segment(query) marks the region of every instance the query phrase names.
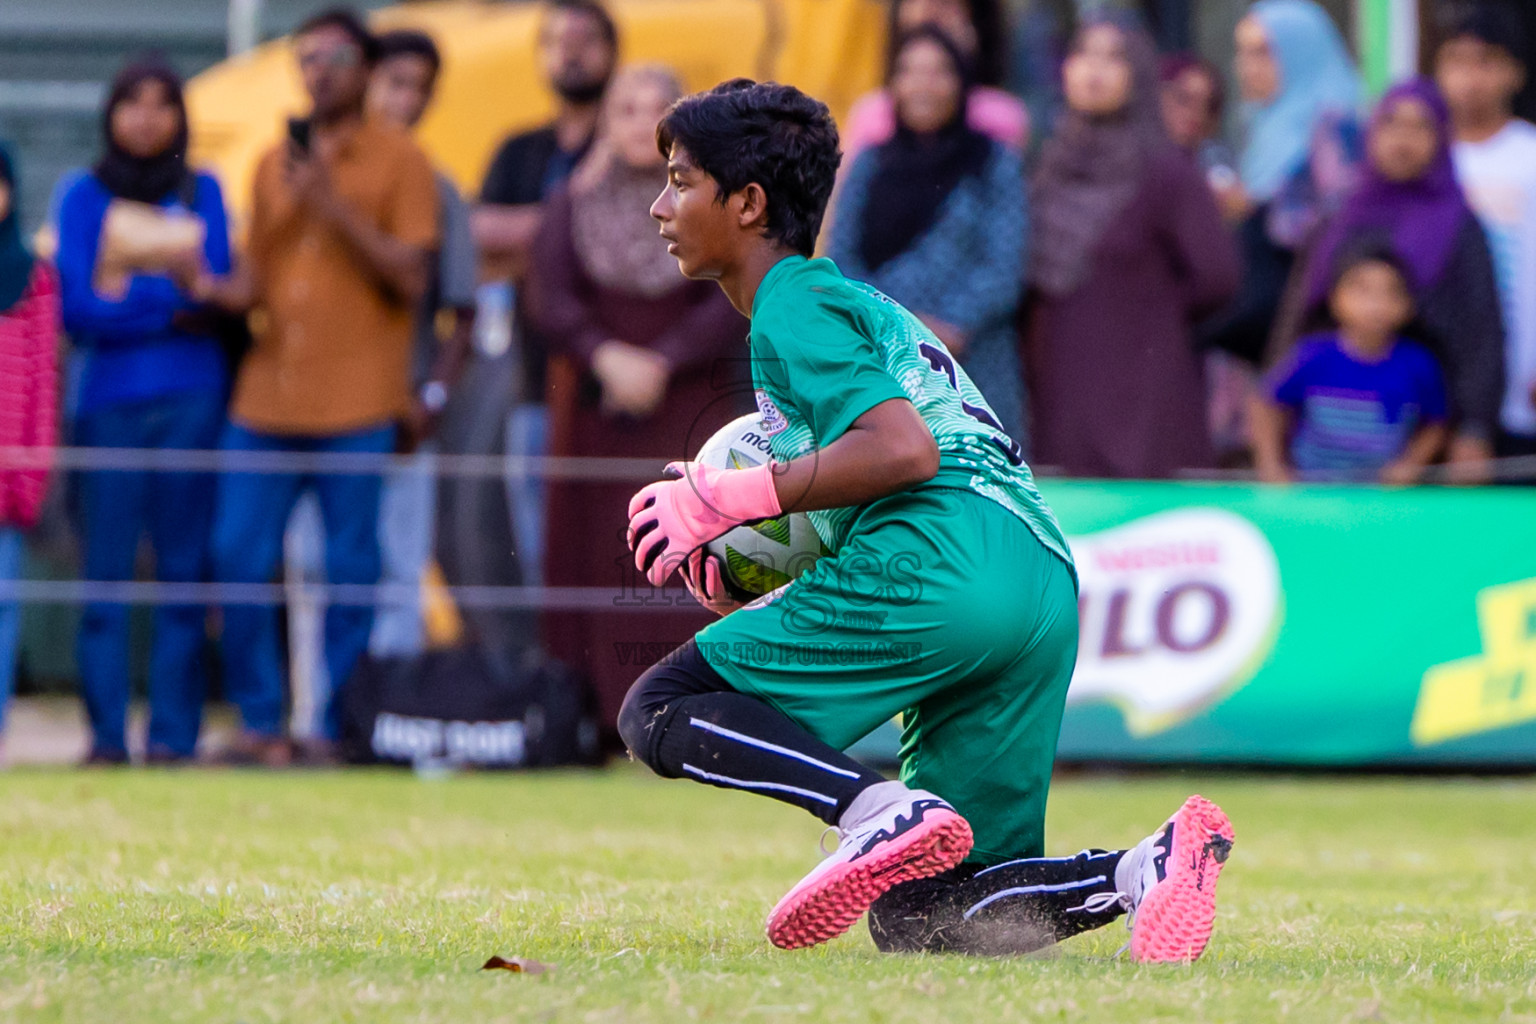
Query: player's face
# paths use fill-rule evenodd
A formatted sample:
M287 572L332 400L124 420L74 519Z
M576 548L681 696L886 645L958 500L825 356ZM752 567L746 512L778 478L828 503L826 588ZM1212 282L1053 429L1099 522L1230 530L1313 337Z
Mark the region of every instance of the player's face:
M1369 261L1354 266L1341 276L1331 296L1332 312L1338 323L1358 341L1377 342L1383 348L1412 317L1412 299L1398 270L1389 264Z
M1124 109L1130 98L1132 72L1125 55L1123 35L1112 25L1097 25L1085 32L1063 66L1063 87L1068 106L1078 113L1093 117L1113 115Z
M1421 177L1433 161L1439 142L1439 130L1430 107L1418 99L1404 98L1391 105L1371 128L1367 144L1369 161L1383 177L1392 182L1409 182Z
M1456 121L1483 121L1508 112L1514 97L1522 88L1525 76L1522 66L1504 49L1492 46L1474 37L1464 36L1449 40L1440 47L1436 56L1436 78Z
M667 166L669 181L649 212L659 222L661 235L668 243L668 252L675 257L684 276L694 279L717 279L730 261L733 229L732 199L720 203L715 180L696 166L685 150L674 144Z
M435 74L432 65L426 58L412 54L402 54L381 62L371 75L368 97L368 108L370 113L405 128L413 128L423 115L431 98L435 81Z

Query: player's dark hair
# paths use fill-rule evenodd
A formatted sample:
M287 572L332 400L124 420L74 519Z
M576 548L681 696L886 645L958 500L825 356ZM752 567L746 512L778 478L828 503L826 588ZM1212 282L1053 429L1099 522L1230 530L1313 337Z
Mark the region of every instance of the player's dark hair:
M442 65L441 54L433 38L425 32L414 29L398 29L382 33L377 37L378 61L382 63L393 58L409 56L425 60L429 65L434 78L440 73Z
M737 79L679 100L664 116L657 129L658 148L663 155L670 155L674 144L685 150L695 165L715 180L719 202L755 181L768 196L766 237L808 256L813 253L841 159L837 129L827 105L791 86Z
M977 41L977 51L972 58L976 82L981 85L998 86L1002 80L1006 61L1003 10L998 0L965 0ZM902 0L892 0L888 9L887 34L888 46L887 65L894 60L897 45L901 40L898 19Z
M295 38L326 28L337 28L349 35L362 52L364 63L370 66L376 64L379 58L379 46L377 37L368 29L364 20L353 8L338 6L324 9L312 15L299 25L293 34Z
M1519 13L1508 3L1490 2L1484 1L1452 8L1439 27L1441 44L1460 38L1471 37L1491 47L1503 50L1513 59L1523 65L1526 59L1526 33Z
M604 39L611 49L618 50L619 38L616 24L606 7L597 0L550 0L545 7L545 26L553 14L564 13L587 17L595 23Z

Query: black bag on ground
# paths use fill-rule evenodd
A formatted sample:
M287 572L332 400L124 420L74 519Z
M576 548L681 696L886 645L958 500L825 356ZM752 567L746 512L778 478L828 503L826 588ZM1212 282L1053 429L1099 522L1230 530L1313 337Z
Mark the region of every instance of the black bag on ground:
M505 769L597 763L598 735L586 684L562 663L531 656L520 661L498 662L476 646L467 647L429 652L415 658L362 659L343 696L341 753L349 763L380 763Z

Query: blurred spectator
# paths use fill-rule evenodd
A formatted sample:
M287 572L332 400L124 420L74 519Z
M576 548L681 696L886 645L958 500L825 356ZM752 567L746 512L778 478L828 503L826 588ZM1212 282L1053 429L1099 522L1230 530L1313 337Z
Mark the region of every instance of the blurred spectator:
M223 348L206 324L194 324L190 284L204 266L215 274L230 271L230 249L223 197L216 178L187 167L188 128L181 81L169 67L151 59L128 64L112 83L103 116L104 154L92 171L64 181L57 205L59 270L63 321L80 356L73 440L82 446L98 448L214 449L224 422L229 376ZM154 550L156 579L180 584L206 580L216 482L210 474L92 471L79 477L84 577L93 580L133 580L141 536L147 530ZM147 755L152 763L190 758L195 750L205 692L206 609L200 605L160 605L155 614L155 637L149 675L150 718ZM126 714L130 695L128 605L108 603L86 605L78 639L81 685L92 731L91 762L126 762Z
M1458 185L1451 159L1449 113L1434 83L1417 77L1392 88L1383 97L1372 116L1367 135L1367 155L1358 184L1337 215L1325 225L1305 261L1298 265L1296 288L1308 313L1322 310L1327 301L1333 267L1341 250L1355 238L1372 234L1386 237L1404 264L1423 340L1439 358L1450 388L1450 419L1454 433L1448 453L1456 479L1470 482L1486 477L1503 391L1504 334L1494 270L1486 238ZM1285 352L1298 333L1297 303L1290 301L1276 329L1277 354Z
M230 308L260 307L265 321L239 373L223 448L236 451L387 454L395 446L396 422L412 414L410 366L415 314L427 290L429 253L438 248L438 190L429 162L403 130L364 119L364 100L378 45L355 14L338 8L313 17L296 32L294 48L313 110L259 164L255 179L247 265L231 279L200 281L201 290ZM267 582L278 565L285 523L302 492L314 489L324 518L327 578L332 584L376 584L381 574L378 523L381 482L375 474L234 474L222 478L213 550L220 580L240 583ZM274 608L231 606L224 611L225 693L240 707L246 732L232 759L281 766L291 754L282 733L283 687ZM341 694L374 622L372 607L333 604L326 612L325 649L333 692L327 719L328 735L334 739Z
M618 30L605 8L595 0L553 0L547 5L539 35L539 60L545 79L557 97L557 113L550 125L509 138L497 152L487 172L471 222L486 274L517 286L525 281L546 202L586 155L596 131L601 101L618 60ZM509 455L542 456L547 450L548 419L544 403L547 344L530 321L524 295L512 296L523 377L521 392L509 426ZM523 478L509 484L519 560L528 583L537 583L543 559L544 482L537 478Z
M1146 33L1123 19L1095 18L1077 33L1062 72L1067 108L1044 152L1032 195L1031 294L1025 350L1034 429L1035 460L1075 475L1113 477L1162 477L1211 463L1202 366L1191 340L1191 321L1230 298L1238 284L1239 260L1199 168L1167 139L1160 121L1156 59Z
M1499 283L1506 330L1506 384L1501 406L1497 454L1509 456L1536 454L1536 125L1512 116L1512 105L1528 73L1517 54L1524 52L1525 39L1516 13L1503 5L1477 5L1451 24L1436 56L1436 73L1449 105L1456 141L1453 152L1457 173L1471 205L1488 233Z
M1195 158L1205 172L1207 182L1218 197L1229 194L1238 180L1233 153L1220 136L1225 99L1221 74L1213 64L1191 53L1177 53L1163 57L1160 65L1161 107L1164 126L1172 142ZM1246 408L1255 378L1254 368L1245 361L1219 349L1211 349L1205 357L1209 402L1208 423L1218 465L1240 464L1245 458L1248 444Z
M407 426L407 444L430 453L437 423L467 358L473 329L477 275L476 253L470 232L468 207L451 181L440 170L436 176L440 208L441 242L425 296L417 312L412 373L415 404ZM386 478L382 499L380 529L384 582L418 588L430 557L435 528L436 490L430 463L417 460L415 466ZM410 130L415 128L430 105L441 69L441 57L432 37L415 30L396 30L379 36L379 60L371 80L368 103L371 115ZM419 602L380 608L372 635L371 650L378 656L419 654L424 642ZM439 314L452 323L446 339L439 340Z
M966 120L971 128L1021 153L1028 144L1030 125L1028 112L1022 101L996 87L1002 78L1002 46L1004 39L1000 8L996 0L891 0L888 39L893 64L897 42L919 26L932 25L949 37L972 64L978 85L967 94ZM841 133L846 168L866 149L888 142L898 130L895 104L889 88L881 88L862 97L851 110Z
M1164 56L1160 64L1160 98L1163 123L1171 141L1197 159L1213 189L1222 194L1238 181L1234 154L1221 137L1222 118L1225 105L1225 89L1220 71L1208 61L1193 54L1181 53Z
M964 111L972 87L969 64L951 40L935 27L923 25L899 41L887 85L898 111L895 138L857 156L842 187L828 253L849 277L868 282L918 314L968 369L1006 430L1014 438L1024 442L1023 384L1013 320L1019 303L1026 246L1026 195L1022 164L1017 154L965 124Z
M1252 413L1256 463L1261 478L1272 483L1288 482L1296 475L1315 480L1377 480L1394 486L1416 483L1445 442L1446 391L1437 362L1428 350L1398 335L1415 314L1410 285L1416 271L1400 259L1391 243L1365 241L1334 251L1325 291L1335 330L1307 338L1269 378L1264 395L1254 398Z
M0 448L52 449L57 440L59 314L57 285L53 271L44 261L35 259L23 240L16 203L17 173L8 151L0 146ZM23 531L33 526L38 518L47 480L46 469L0 464L0 582L19 579L23 553ZM0 735L3 739L7 706L13 690L18 649L21 603L0 598Z
M553 453L563 456L671 459L690 455L720 426L750 406L750 390L744 383L731 387L745 373L747 323L712 282L685 280L647 211L665 184L666 170L656 147L655 129L664 111L683 91L670 71L653 65L628 68L617 75L605 101L600 138L568 184L552 198L536 243L539 256L528 283L529 311L553 352L549 381ZM621 607L609 612L562 612L545 615L545 641L554 656L587 669L599 698L599 721L611 725L634 674L650 662L635 653L690 636L709 618L680 587L668 592L681 610L671 614L636 614ZM549 585L614 588L624 603L638 603L638 581L624 537L624 516L632 484L560 481L550 486L546 578ZM716 362L736 355L737 372Z
M1325 11L1311 0L1259 0L1236 28L1236 75L1248 112L1248 128L1239 163L1239 182L1221 190L1220 203L1229 220L1238 223L1245 268L1241 292L1216 320L1202 328L1202 341L1257 364L1262 358L1296 251L1348 191L1361 146L1356 112L1362 96L1359 80L1339 32Z

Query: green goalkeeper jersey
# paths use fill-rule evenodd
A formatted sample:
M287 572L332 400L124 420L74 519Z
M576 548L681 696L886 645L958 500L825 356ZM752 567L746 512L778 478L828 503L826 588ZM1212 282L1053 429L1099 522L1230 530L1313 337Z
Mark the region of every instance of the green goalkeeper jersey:
M782 260L767 273L755 297L751 321L751 366L759 411L776 461L797 459L835 441L864 413L888 399L909 399L931 429L940 450L939 474L918 489L940 487L969 490L996 502L1026 524L1041 543L1071 567L1071 556L1056 519L1037 488L1017 442L1006 434L981 393L939 339L909 311L868 285L845 278L832 261L795 256ZM830 551L838 552L859 509L843 508L808 513Z

